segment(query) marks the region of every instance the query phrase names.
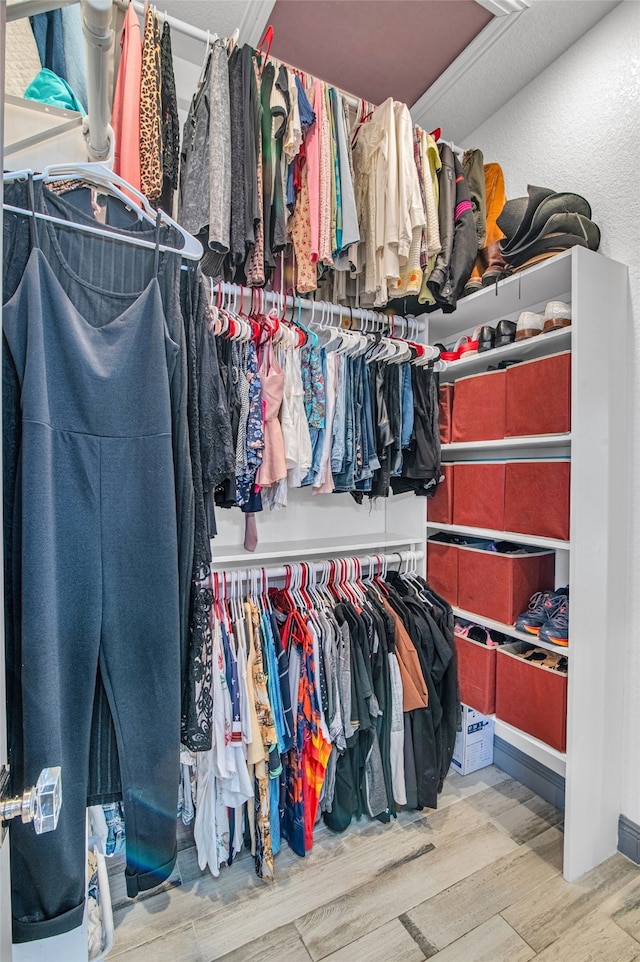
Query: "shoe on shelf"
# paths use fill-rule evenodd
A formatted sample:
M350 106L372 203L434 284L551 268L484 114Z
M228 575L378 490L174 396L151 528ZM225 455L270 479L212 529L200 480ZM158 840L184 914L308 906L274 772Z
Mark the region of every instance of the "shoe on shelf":
M544 317L540 314L530 311L526 311L521 313L518 319L515 337L516 341L533 337L542 333L544 325Z
M551 301L546 304L544 315L544 332L571 326L571 307L563 301Z
M538 640L563 646L569 646L568 633L569 601L568 596L561 597L555 610L545 623L540 627L538 635Z
M495 329L494 342L495 347L501 347L514 342L515 338L517 325L516 322L506 319L502 319L497 324Z
M462 335L456 342L454 348L449 350L440 344L434 345L440 349L440 359L449 362L456 361L468 354L477 353L478 349L478 341L472 338L468 335Z
M478 334L478 352L481 353L493 349L495 344L495 329L488 325L480 327Z
M541 628L553 616L561 601L568 597L568 587L555 590L548 590L537 592L531 597L527 611L517 616L515 624L516 629L533 635L538 635Z

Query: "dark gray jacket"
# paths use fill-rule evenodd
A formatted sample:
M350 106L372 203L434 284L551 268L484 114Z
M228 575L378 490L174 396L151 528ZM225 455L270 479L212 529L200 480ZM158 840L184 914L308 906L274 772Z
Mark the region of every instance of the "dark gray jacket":
M442 166L439 176L439 224L442 249L438 256L427 284L439 306L446 314L455 310L457 302L471 274L477 253L477 236L469 192L460 163L447 143L440 143L439 148Z

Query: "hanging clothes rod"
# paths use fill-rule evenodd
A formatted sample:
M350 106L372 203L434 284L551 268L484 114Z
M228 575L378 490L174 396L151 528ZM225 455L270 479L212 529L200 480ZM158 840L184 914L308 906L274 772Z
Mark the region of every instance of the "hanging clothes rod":
M387 315L379 311L369 310L362 308L351 308L321 300L315 301L308 298L281 294L277 292L259 289L268 303L274 305L281 311L285 304L289 308L295 308L299 306L301 310L314 313L318 320L323 310L328 309L332 316L348 321L374 321L382 326L388 327L399 328L402 332L412 330L418 335L425 332L425 326L424 322L414 318L407 318L397 315ZM248 297L250 300L252 288L244 287L234 284L224 282L213 285L213 294L220 290L227 297L239 298Z
M156 13L160 21L168 23L170 28L190 38L206 44L213 41L215 32L203 30L184 21L178 19L156 8ZM145 4L136 0L131 0L134 8L139 14L144 14L145 10ZM121 9L126 10L129 5L129 0L114 0L114 5Z
M112 0L81 0L82 24L86 45L88 117L83 119L83 129L86 139L88 159L93 162L110 160L113 143L113 132L110 126L111 113L108 94L109 61L108 55L113 43L113 32L111 28ZM70 5L79 0L20 0L7 6L6 15L8 21L32 16Z
M215 36L215 31L209 31L199 28L156 9L157 16L161 22L167 22L170 28L185 36L207 44L212 42ZM362 99L355 95L336 87L344 99L355 109L359 108ZM274 56L268 57L276 64L285 66L290 70L302 73L300 69L288 64ZM139 13L144 13L144 3L139 0L131 0L135 10ZM121 9L126 9L129 5L128 0L114 0L115 5ZM44 0L25 0L25 2L44 2ZM76 2L76 0L65 0L65 2ZM243 37L238 42L243 43Z
M245 580L249 580L253 577L259 579L262 574L269 580L285 579L290 572L304 564L309 572L310 577L314 582L317 575L326 570L326 565L331 562L338 563L347 560L357 560L360 564L368 567L371 561L378 568L384 565L391 567L407 563L421 561L424 557L424 549L418 549L414 551L398 551L390 553L376 554L367 554L363 556L349 556L341 558L329 559L323 562L305 561L293 562L287 565L277 566L254 566L244 567L240 565L232 568L222 569L212 568L212 572L217 574L219 580L223 577L225 583L240 576Z

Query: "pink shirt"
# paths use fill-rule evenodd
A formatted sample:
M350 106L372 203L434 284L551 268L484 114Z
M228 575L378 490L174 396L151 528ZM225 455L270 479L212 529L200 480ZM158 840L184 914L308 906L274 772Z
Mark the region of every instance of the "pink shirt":
M129 4L124 21L121 37L122 53L116 83L113 106L112 123L115 137L114 152L114 172L122 177L140 191L140 95L142 64L142 38L139 20L133 5Z

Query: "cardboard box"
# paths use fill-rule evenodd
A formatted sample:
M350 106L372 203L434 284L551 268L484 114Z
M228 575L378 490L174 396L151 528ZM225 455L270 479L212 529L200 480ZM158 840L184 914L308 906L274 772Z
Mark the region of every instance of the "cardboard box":
M522 548L518 553L510 554L487 551L469 546L461 546L456 549L458 554L457 589L457 605L464 610L510 625L514 624L517 615L527 609L531 596L537 591L554 588L555 554L551 551Z
M456 650L459 693L460 701L483 714L492 714L495 710L496 668L496 649L455 633L454 640Z
M451 766L452 770L465 775L493 764L494 720L463 704L462 709L462 731L457 733Z
M441 444L447 444L451 442L452 423L454 388L453 383L444 383L439 385L439 431Z
M442 524L453 524L454 505L454 465L451 463L442 464L442 472L444 477L444 481L440 482L433 497L427 499L427 520Z
M506 400L506 369L473 375L457 379L455 383L453 407L452 434L452 442L459 442L498 439L505 437Z
M510 437L563 433L569 432L571 428L571 352L567 351L510 366L506 371L506 411L505 436Z
M563 752L566 747L567 674L545 667L537 662L528 662L518 655L534 648L523 641L497 648L496 673L496 701L495 714L497 718Z
M566 540L570 537L570 483L571 467L569 459L531 459L506 463L504 530Z
M501 530L505 529L505 491L506 463L502 461L472 462L455 462L454 472L453 524L460 525Z

